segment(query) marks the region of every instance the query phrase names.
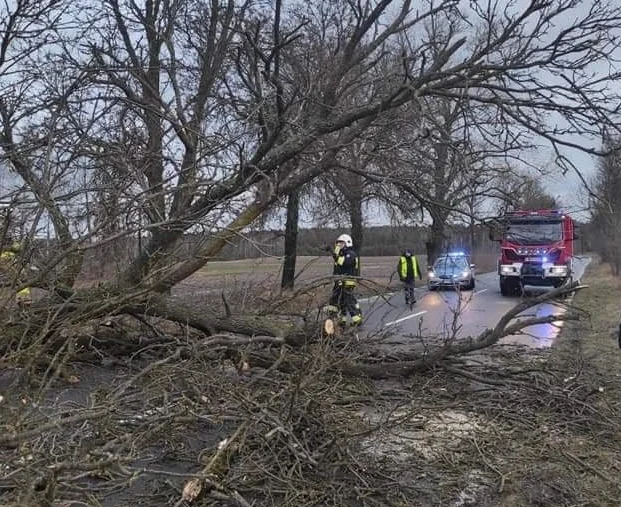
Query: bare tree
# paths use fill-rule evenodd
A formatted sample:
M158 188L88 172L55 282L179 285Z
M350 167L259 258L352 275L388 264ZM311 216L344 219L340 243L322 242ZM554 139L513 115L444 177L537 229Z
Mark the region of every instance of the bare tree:
M284 504L300 503L299 478L317 480L302 502L318 504L326 476L342 477L343 468L320 469L321 462L340 463L348 453L316 404L333 408L349 388L341 380L344 375L400 376L446 364L452 356L479 350L529 325L578 318L577 312L513 321L525 308L582 287L564 287L538 299L524 301L479 337L423 345L395 358L359 354L352 360L335 350L334 341L321 342L317 322L291 315L278 319L269 314L282 300L272 302L264 314L250 316L193 303L161 295L206 265L276 204L339 165L341 152L407 106L452 114L456 103L481 104L499 128L468 139L467 149L449 151L442 115L415 160L427 169L420 175L432 179L435 160L445 168L455 161L469 184L478 173L471 148L497 138L498 130L515 140L516 125L560 149L576 134L593 134L619 125L613 75L593 75L590 66L607 61L618 45L612 34L621 26L620 7L594 1L588 11L574 11L575 0L534 0L526 5L441 0L414 6L410 1L310 2L271 12L266 6L222 0L35 2L25 0L0 6L3 30L0 48L0 151L17 180L9 195L24 212L20 225L33 239L44 215L54 227L56 243L37 276L50 295L3 332L2 360L18 358L42 385L33 400L17 399L0 442L10 446L9 499L27 505L83 501L85 480L115 477L114 487L135 483L142 474L155 474L135 451L169 442L171 430L181 427L184 439L172 439L175 449L187 448L187 428L223 421L237 426L213 453L194 484L214 502L248 505L247 488L262 501L274 493L264 488L267 476ZM42 394L61 377L72 383L66 362L78 353L104 363L111 351L120 356L144 354L144 368L116 382L101 379L101 389L85 409L63 408L52 419ZM77 275L85 252L136 232L146 240L119 272L89 288L77 284ZM330 505L356 503L395 483L369 480L367 468L355 463L345 476L356 484L338 483ZM424 23L448 20L455 28L438 44L424 36ZM360 177L377 185L397 184L397 179L366 165ZM234 389L227 390L215 361L234 363ZM178 251L188 232L203 236L195 249ZM245 456L236 481L226 474L238 455ZM240 383L249 362L266 372ZM97 221L88 215L95 202L101 205ZM52 436L23 447L43 432ZM567 127L547 123L552 114ZM454 182L439 179L438 188ZM148 378L145 390L135 387Z
M593 177L592 186L595 196L591 198L591 228L594 232L595 237L593 243L596 249L601 256L603 261L609 263L614 275L618 277L621 273L621 257L620 253L621 239L621 166L619 155L619 144L616 138L607 137L603 141L610 153L605 158L601 159L597 169L597 174Z
M555 198L548 193L544 188L539 178L531 175L517 173L509 175L503 184L506 197L503 204L501 205L502 211L541 209L556 209L559 205Z
M619 7L595 1L591 10L578 11L570 0L536 1L525 7L473 4L468 10L449 0L414 10L407 0L394 7L390 1L353 7L346 2L297 5L276 19L268 12L254 10L250 4L185 2L130 4L109 0L83 6L92 21L81 26L79 49L70 51L69 37L74 31L60 27L29 35L28 40L40 44L48 33L59 33L58 43L68 42L62 57L36 63L57 69L62 93L51 94L35 108L20 98L3 110L3 153L52 220L64 256L83 253L68 209L85 205L84 189L71 188L64 208L47 180L40 177L46 167L61 171L92 170L103 155L89 147L110 145L124 128L139 133L131 154L119 154L118 165L133 168L125 202L140 214L147 237L140 253L128 262L124 271L104 284L108 292L123 295L124 302L164 292L209 262L278 200L334 167L329 160L392 112L411 104L437 112L436 137L430 136L427 146L437 157L426 160L427 167L465 166L442 138L461 104L484 107L497 128L484 131L491 121L482 122L477 134L464 139L472 146L489 140L506 147L500 132L510 141L509 146L525 146L536 136L560 151L564 145L589 150L571 140L574 134L590 135L618 126L616 99L606 87L616 76L590 73L591 66L608 61L618 44L612 33L621 24ZM211 231L199 248L182 258L171 256L187 232L198 226ZM41 118L40 110L56 121L55 128L30 129L25 118ZM62 145L65 156L34 170L34 155L59 152ZM46 72L31 72L31 90L44 88ZM429 25L450 27L440 36L421 36ZM15 43L24 32L14 29L4 45L17 51ZM567 125L562 129L547 122L552 113ZM312 162L293 167L286 163L297 157ZM72 269L66 285L70 287L78 264L66 262ZM438 225L449 218L437 207ZM52 178L55 184L67 186L68 178ZM438 194L449 189L438 179ZM459 151L460 157L473 154L471 149Z

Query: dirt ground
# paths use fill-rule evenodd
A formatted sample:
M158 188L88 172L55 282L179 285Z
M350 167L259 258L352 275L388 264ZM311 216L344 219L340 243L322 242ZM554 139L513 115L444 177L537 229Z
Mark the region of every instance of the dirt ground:
M280 258L261 258L222 262L212 262L186 280L176 288L181 292L187 289L202 290L218 290L225 287L230 288L236 286L247 288L251 285L257 285L271 292L279 290L282 274L282 262ZM376 284L380 287L396 285L398 281L396 274L397 257L370 257L361 259L361 276L371 284ZM326 278L332 274L333 264L332 258L328 256L313 257L307 256L302 256L297 259L296 268L296 285L303 285Z
M346 335L338 340L320 339L299 350L272 342L254 343L237 339L233 348L229 336L208 336L164 323L125 321L106 325L109 335L89 331L93 340L59 368L42 369L23 361L26 354L3 357L0 378L0 504L6 506L120 506L157 505L244 506L484 506L507 507L556 506L617 506L621 493L616 477L621 453L620 351L616 342L621 286L605 266L593 261L583 279L591 288L579 292L573 303L590 318L565 325L557 342L550 350L533 350L516 347L493 347L485 351L488 361L457 360L406 378L381 381L343 375L342 362L362 359L359 344ZM272 262L262 260L248 277L245 264L210 265L176 292L177 297L219 300L223 290L235 308L253 308L276 295L279 279ZM365 274L379 285L388 286L395 259L385 258L365 261ZM329 259L313 260L299 278L303 288L330 272ZM203 490L193 502L187 499L188 486L199 477Z

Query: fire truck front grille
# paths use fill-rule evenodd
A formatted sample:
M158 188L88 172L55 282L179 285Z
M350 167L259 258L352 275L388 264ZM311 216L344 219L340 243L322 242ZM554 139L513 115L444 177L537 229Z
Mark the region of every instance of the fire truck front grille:
M521 261L521 257L513 250L509 249L504 252L507 259L511 261L515 261L517 262Z
M521 272L521 276L543 276L544 270L540 265L534 264L530 264L526 263L522 265Z
M506 259L512 262L524 262L524 258L525 256L521 256L517 254L517 252L511 249L504 250L504 252ZM555 249L545 255L547 262L556 263L560 260L561 251ZM539 258L544 256L538 255Z

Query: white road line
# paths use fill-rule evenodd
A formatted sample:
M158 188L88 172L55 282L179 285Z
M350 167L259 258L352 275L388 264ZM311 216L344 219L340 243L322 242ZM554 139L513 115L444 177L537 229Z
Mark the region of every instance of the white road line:
M472 294L475 295L476 295L487 291L488 289L486 288L484 289L482 289L477 291Z
M414 314L403 317L394 321L386 323L384 326L385 327L396 324L401 322L421 315L427 313L427 311L421 311Z

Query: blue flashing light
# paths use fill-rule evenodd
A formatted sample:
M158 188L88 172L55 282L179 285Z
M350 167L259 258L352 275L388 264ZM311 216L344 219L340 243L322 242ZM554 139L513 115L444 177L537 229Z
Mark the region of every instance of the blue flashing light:
M465 256L465 253L461 251L457 251L455 252L449 252L448 255L451 256Z
M542 262L544 263L548 262L548 258L545 256L543 257L542 258Z

